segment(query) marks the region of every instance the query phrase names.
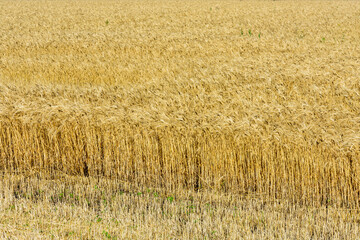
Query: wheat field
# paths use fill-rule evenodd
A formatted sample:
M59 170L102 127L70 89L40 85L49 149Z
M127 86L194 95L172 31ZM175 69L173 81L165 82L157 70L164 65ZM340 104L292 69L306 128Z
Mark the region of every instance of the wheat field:
M360 5L357 1L198 1L148 0L16 1L0 0L0 238L107 239L357 239L360 231Z

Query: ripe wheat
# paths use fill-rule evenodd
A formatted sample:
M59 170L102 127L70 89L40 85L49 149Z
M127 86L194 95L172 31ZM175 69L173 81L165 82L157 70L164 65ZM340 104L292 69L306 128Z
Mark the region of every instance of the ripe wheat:
M71 177L107 179L149 188L157 188L180 195L185 191L205 191L236 196L259 195L270 201L286 201L298 206L330 206L336 208L359 208L360 200L360 24L359 19L360 5L355 2L302 2L172 1L56 1L20 2L0 1L0 142L0 170L5 175L26 175L34 172L49 180L65 173Z

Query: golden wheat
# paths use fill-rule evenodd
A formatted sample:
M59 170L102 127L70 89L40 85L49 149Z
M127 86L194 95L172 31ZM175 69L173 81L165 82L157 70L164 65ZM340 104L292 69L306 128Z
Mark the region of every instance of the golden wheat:
M228 194L237 198L256 195L261 201L286 202L300 211L306 206L330 208L333 216L337 208L359 209L360 199L360 21L360 5L355 2L303 2L171 1L55 1L21 2L0 1L0 133L0 170L4 175L1 181L5 185L2 195L4 199L25 198L15 189L16 184L5 179L36 173L37 178L47 181L63 175L73 178L116 182L109 187L110 195L116 192L120 186L130 184L132 188L157 189L181 198L188 191L209 192L215 195ZM340 237L339 233L316 230L301 225L306 235L268 233L270 238ZM168 236L190 238L212 235L199 232L194 235L184 235L167 230ZM222 231L218 238L235 238L236 234ZM218 203L224 209L228 200L219 199ZM345 214L333 221L333 225L343 221ZM359 230L355 227L351 230L354 237ZM90 194L84 184L83 194ZM24 180L36 185L30 177ZM122 234L116 232L117 236L136 237ZM87 234L87 239L100 235ZM276 211L271 207L265 211ZM223 219L231 220L227 215Z

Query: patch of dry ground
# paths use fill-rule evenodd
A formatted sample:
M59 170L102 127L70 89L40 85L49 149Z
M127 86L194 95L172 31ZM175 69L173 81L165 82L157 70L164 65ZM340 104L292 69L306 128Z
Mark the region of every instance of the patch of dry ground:
M1 187L0 192L3 197L0 202L0 238L29 238L38 239L42 238L65 239L168 239L172 238L181 239L319 239L356 239L359 232L360 213L358 209L343 209L331 207L306 207L284 201L269 200L266 196L257 195L249 195L242 197L227 194L205 191L199 192L183 191L175 197L174 193L164 192L160 189L150 189L133 186L114 181L75 177L60 177L55 180L45 180L32 176L12 176L1 179Z

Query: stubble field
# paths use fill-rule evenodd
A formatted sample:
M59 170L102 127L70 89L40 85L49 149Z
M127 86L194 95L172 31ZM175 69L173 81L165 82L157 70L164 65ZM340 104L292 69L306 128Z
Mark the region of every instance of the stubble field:
M356 2L320 1L105 1L0 1L0 238L113 239L355 239L360 235L360 5Z

